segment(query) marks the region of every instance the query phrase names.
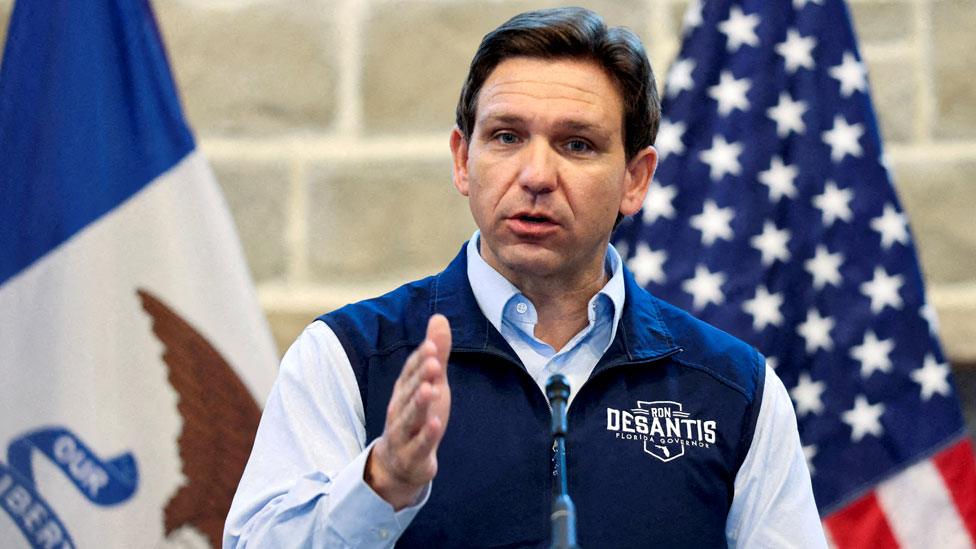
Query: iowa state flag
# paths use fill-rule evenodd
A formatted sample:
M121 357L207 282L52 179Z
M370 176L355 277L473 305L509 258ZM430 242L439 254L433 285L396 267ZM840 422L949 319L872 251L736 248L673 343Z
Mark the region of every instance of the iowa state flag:
M845 3L840 0L714 0L693 3L685 19L685 41L666 81L663 118L656 144L662 160L640 217L620 231L618 242L630 250L628 264L648 290L757 346L769 358L793 399L816 500L830 541L838 548L893 547L972 547L976 538L976 467L949 368L938 342L934 312L927 302L908 224L888 175L866 77Z
M146 2L127 0L19 1L13 10L0 75L0 433L0 542L3 547L150 547L194 541L217 545L225 514L248 454L262 403L273 380L277 357L250 280L228 210L184 120L152 12Z

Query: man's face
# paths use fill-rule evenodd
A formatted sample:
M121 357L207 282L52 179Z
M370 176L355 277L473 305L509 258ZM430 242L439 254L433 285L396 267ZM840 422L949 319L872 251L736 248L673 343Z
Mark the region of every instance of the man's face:
M623 139L623 100L610 78L595 62L576 60L552 60L518 57L503 61L492 71L479 93L475 123L469 143L456 128L451 138L455 185L468 200L475 221L481 231L481 254L490 265L516 284L528 277L570 280L577 276L602 275L604 250L618 212L631 216L639 210L656 162L656 151L649 146L627 162Z

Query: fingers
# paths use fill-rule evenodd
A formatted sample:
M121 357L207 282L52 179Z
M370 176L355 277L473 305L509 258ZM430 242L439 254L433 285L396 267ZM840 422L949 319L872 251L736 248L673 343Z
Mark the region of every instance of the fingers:
M446 317L440 314L435 314L430 318L428 323L426 340L431 341L435 344L437 352L436 356L439 362L446 367L452 343L451 331L449 323Z
M440 388L429 381L421 378L431 376L440 368L435 358L428 357L424 362L422 367L415 372L413 379L409 380L403 388L401 399L403 403L391 408L388 412L386 431L398 441L406 441L413 437L420 429L430 414L431 404L440 397Z
M425 361L434 360L435 348L431 342L423 342L407 359L400 375L395 383L393 393L387 411L387 417L396 416L399 412L413 396L421 382L427 379L433 380L438 375L436 371L432 372L427 364L426 369L421 367Z
M404 484L423 483L431 479L436 469L436 450L446 427L450 406L450 390L447 383L446 367L451 345L450 325L444 315L435 315L429 320L425 340L409 355L395 384L387 410L386 424L382 438L384 443L376 466L385 468L389 476Z
M421 464L417 472L424 481L431 479L436 471L431 469L436 467L436 449L442 437L444 431L443 424L437 416L429 416L418 432L401 450L403 457L411 463Z

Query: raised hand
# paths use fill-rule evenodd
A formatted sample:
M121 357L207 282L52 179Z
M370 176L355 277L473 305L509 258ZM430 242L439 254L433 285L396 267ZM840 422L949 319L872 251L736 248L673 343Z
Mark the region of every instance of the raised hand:
M407 359L396 383L388 406L384 432L373 447L365 468L364 479L377 493L398 510L414 503L426 484L434 477L437 471L436 451L445 431L449 417L451 396L447 378L447 363L451 345L451 335L449 323L444 315L434 315L429 320L425 339Z

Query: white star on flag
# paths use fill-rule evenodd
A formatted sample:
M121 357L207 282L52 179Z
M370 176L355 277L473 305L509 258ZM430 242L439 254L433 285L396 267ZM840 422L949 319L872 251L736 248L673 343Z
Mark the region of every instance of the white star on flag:
M757 332L763 330L767 325L780 326L783 321L783 317L780 311L784 299L782 294L778 293L772 294L763 286L758 286L755 295L752 299L744 301L742 305L743 310L753 317L753 327Z
M673 200L677 193L675 186L665 186L655 182L649 188L644 200L642 218L643 222L650 224L657 220L660 217L671 219L675 217L675 210L673 206Z
M815 207L821 210L822 214L823 224L828 227L832 225L837 219L844 221L850 221L852 217L852 212L849 205L853 197L853 191L850 189L841 189L832 181L827 181L823 193L819 195L814 196L812 201Z
M849 97L856 91L866 91L867 87L866 74L863 64L859 62L852 52L845 52L841 64L833 67L829 70L829 74L841 83L841 94L845 97Z
M828 351L833 350L833 341L830 336L830 332L836 324L832 317L822 317L816 309L810 309L807 314L806 320L797 326L797 330L800 335L805 341L805 346L807 354L814 354L819 348Z
M919 314L928 324L930 334L934 336L938 334L939 326L938 314L935 308L927 298L925 304L920 309Z
M667 256L665 252L652 250L644 243L640 243L636 249L635 255L627 261L628 268L633 272L635 279L640 286L645 286L650 282L654 282L660 284L664 283L666 279L663 268L663 265L666 260Z
M738 143L730 143L723 137L719 135L713 136L712 148L705 150L700 153L700 157L702 161L710 166L710 178L714 181L719 181L725 174L738 175L741 173L741 165L737 157L743 152L743 146Z
M720 289L727 277L721 272L712 273L704 265L697 265L694 277L683 282L682 288L693 297L693 308L699 311L711 303L718 305L724 303L724 295Z
M658 153L660 161L667 157L670 153L682 154L686 150L682 138L687 128L685 122L680 122L672 123L668 118L662 118L660 125L655 141L654 146Z
M709 96L718 102L718 111L720 115L727 116L732 110L737 108L745 112L749 107L749 103L746 97L751 85L751 81L745 78L741 79L735 79L731 71L723 71L720 76L720 82L708 90Z
M790 254L787 245L790 239L790 231L786 229L778 229L773 222L766 220L764 224L763 230L761 234L753 236L750 240L750 244L761 252L761 261L764 266L768 267L778 260L785 262L789 260Z
M860 373L863 378L868 378L873 372L878 371L885 373L891 373L892 364L890 358L890 354L894 348L894 343L892 339L879 340L872 330L868 330L865 334L861 345L853 346L850 352L850 356L861 363Z
M805 132L805 124L802 119L803 114L807 111L808 107L806 101L794 101L786 91L780 93L777 105L768 109L766 114L777 124L777 135L782 138L787 137L791 131L800 134Z
M814 63L812 52L817 42L813 36L802 37L796 29L789 29L785 41L775 46L775 51L784 58L786 71L794 74L799 68L814 69Z
M690 226L702 232L702 243L706 246L712 245L716 239L721 238L725 240L732 240L733 234L730 224L735 215L733 208L719 208L713 200L708 200L704 203L702 213L691 217L689 221Z
M822 138L825 143L831 147L831 158L833 162L840 162L845 156L849 154L854 157L859 157L863 155L863 150L859 142L860 137L864 134L864 127L861 123L850 124L840 115L836 115L834 119L834 125L832 129L823 133Z
M693 0L689 5L683 16L683 33L685 34L689 33L702 24L702 8L700 0Z
M880 422L880 418L885 409L885 405L880 402L876 404L869 404L865 396L859 394L855 399L855 404L853 409L843 412L841 420L852 428L851 438L853 442L857 442L863 439L865 435L870 434L877 437L881 436L883 432L883 428Z
M790 390L790 394L795 403L796 415L801 418L805 416L809 413L820 414L824 408L821 395L826 389L826 384L822 381L813 382L808 372L804 371L799 376L797 384L794 388Z
M880 234L882 247L886 250L890 248L896 242L903 244L908 244L909 240L907 221L903 213L898 212L892 204L890 203L884 205L883 214L877 218L873 218L870 223L871 228Z
M755 27L760 23L760 18L756 14L745 15L741 8L737 6L733 6L730 11L729 18L718 25L719 30L727 36L727 48L729 52L736 52L742 45L757 46L759 43L759 39L755 32Z
M933 395L937 394L948 397L951 393L951 387L948 381L950 370L948 364L940 364L932 354L927 354L924 359L923 367L913 370L910 374L912 380L919 384L921 392L920 396L923 401L929 401Z
M794 182L798 174L798 168L793 165L785 165L779 156L774 156L771 160L771 164L769 169L758 174L758 178L760 182L768 187L770 201L774 203L784 197L793 198L796 194L796 188Z
M794 9L799 10L805 7L805 5L809 3L823 5L823 0L793 0L793 5Z
M694 85L692 74L696 66L696 62L691 59L679 59L673 63L669 72L666 85L666 95L672 97L676 96L683 91L692 89Z
M818 244L813 258L807 260L804 264L805 269L810 273L813 278L813 285L816 290L820 290L828 283L836 287L840 287L842 280L839 269L844 260L843 256L840 252L833 254L829 253L825 245Z
M875 268L873 279L860 285L861 292L871 300L871 311L875 314L879 313L883 310L885 306L890 306L895 309L901 308L903 304L899 291L904 282L904 277L901 275L889 276L881 266Z

